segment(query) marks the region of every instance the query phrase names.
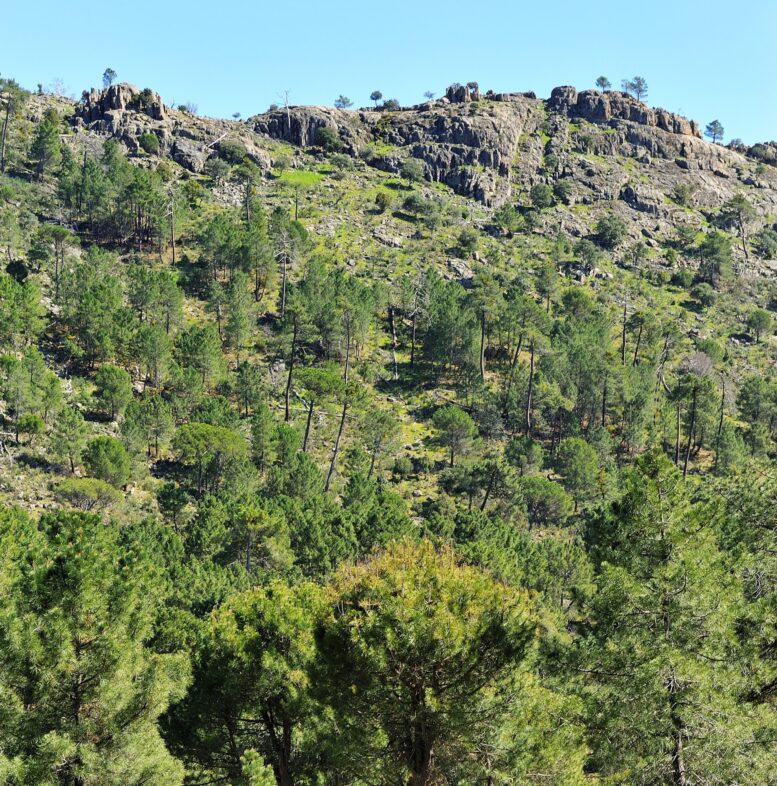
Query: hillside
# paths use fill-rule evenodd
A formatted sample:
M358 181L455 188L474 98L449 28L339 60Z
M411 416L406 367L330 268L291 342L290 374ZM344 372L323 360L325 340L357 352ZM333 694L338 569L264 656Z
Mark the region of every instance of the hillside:
M413 107L280 106L244 119L209 119L124 82L84 93L80 101L25 91L8 79L0 81L3 158L0 179L0 591L0 696L11 695L0 728L0 783L201 784L565 784L770 784L774 769L774 517L777 414L775 311L777 307L777 169L773 146L706 142L697 123L620 93L557 87L547 99L453 84L442 97ZM68 716L70 680L82 672L100 686ZM82 669L80 642L92 636L105 645ZM112 771L94 782L78 773Z

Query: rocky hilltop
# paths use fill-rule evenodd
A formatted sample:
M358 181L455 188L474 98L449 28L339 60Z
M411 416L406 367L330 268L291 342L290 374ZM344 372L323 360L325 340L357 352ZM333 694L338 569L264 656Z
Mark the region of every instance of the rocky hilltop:
M697 122L659 108L652 108L623 92L578 91L572 86L555 87L547 101L531 93L481 93L477 87L453 85L442 98L407 108L346 110L320 106L295 106L276 108L243 121L208 119L164 105L158 93L119 83L108 88L85 93L71 119L77 130L120 139L132 153L138 151L140 135L151 133L159 138L161 153L195 174L201 172L209 158L218 156L225 140L239 141L255 164L268 175L273 161L268 140L285 142L304 152L323 154L322 129L331 129L337 149L380 170L398 174L408 157L420 161L426 181L445 184L461 195L471 197L489 208L520 199L535 185L567 181L567 205L590 205L617 200L635 222L636 232L646 234L677 218L684 210L668 197L680 185L696 195L697 203L716 208L743 187L753 188L755 208L763 215L777 214L777 168L758 166L743 152L703 140ZM583 216L569 214L565 219L565 230L579 235L590 229Z
M152 133L160 140L160 151L193 173L201 172L207 159L218 154L220 143L227 138L240 140L250 158L263 169L269 168L270 159L266 152L252 140L252 135L238 123L200 117L189 112L166 107L158 93L147 89L141 90L131 84L119 83L102 90L93 89L83 95L82 100L75 108L73 123L78 128L101 135L117 138L132 152L139 151L139 139L144 134Z

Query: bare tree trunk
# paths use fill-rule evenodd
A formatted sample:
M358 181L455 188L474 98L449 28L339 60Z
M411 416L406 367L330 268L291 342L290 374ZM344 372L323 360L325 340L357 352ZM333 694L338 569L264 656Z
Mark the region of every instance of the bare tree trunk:
M624 296L624 301L622 323L622 336L621 355L622 365L625 365L626 351L626 329L627 309L628 297Z
M394 381L398 380L397 349L397 338L395 324L394 306L388 306L388 316L392 339L392 355L393 377Z
M480 350L480 355L479 359L480 367L480 375L481 381L485 381L485 350L486 328L486 323L485 310L481 314L481 327Z
M10 121L10 115L12 100L9 98L7 103L5 116L3 124L2 137L0 141L0 173L5 173L6 166L5 159L7 132Z
M679 702L677 696L676 681L673 674L668 685L670 709L670 716L674 732L672 758L672 786L687 786L686 768L684 752L684 738L686 731L685 724L680 714Z
M280 315L282 319L285 315L286 301L288 256L284 251L283 258L282 273L281 304Z
M675 452L675 465L679 468L680 460L680 450L681 428L681 400L678 398L676 410L676 429Z
M290 400L293 375L294 362L298 332L298 326L295 319L294 325L289 364L289 368L285 393L285 414L284 421L287 422L290 420Z
M641 321L639 328L635 349L633 359L632 365L636 366L639 362L639 352L644 325Z
M411 329L411 346L410 363L411 367L414 366L415 357L416 341L417 315L417 309L414 309L412 314Z
M605 375L603 383L603 387L601 409L601 427L604 428L606 424L607 401L608 389L608 377Z
M683 478L686 478L687 474L688 466L696 423L697 397L697 389L694 387L692 398L691 418L688 437L688 441L685 456L683 470Z
M308 405L308 412L305 429L302 448L302 453L306 452L311 425L312 418L313 414L314 402L315 401L311 400Z
M339 427L332 458L328 472L324 489L324 492L328 492L330 487L331 481L335 471L337 459L348 408L347 398L344 403Z
M533 390L534 370L535 348L535 341L533 337L530 346L530 369L525 413L526 435L531 437L531 422L532 400Z
M722 430L724 422L724 413L726 389L725 380L723 382L720 409L720 414L716 437L715 457L713 470L717 471L719 460L721 436L722 436Z

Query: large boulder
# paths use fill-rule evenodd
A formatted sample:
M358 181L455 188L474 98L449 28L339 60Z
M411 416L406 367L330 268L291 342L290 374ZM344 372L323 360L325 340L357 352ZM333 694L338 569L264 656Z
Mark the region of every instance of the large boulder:
M184 138L177 138L172 145L170 152L170 156L179 164L189 171L196 173L200 173L203 169L208 156L203 146Z

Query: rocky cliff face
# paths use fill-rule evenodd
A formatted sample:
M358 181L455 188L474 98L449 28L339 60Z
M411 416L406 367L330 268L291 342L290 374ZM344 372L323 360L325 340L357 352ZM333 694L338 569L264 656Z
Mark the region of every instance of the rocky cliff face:
M371 164L386 171L398 172L407 155L421 160L427 180L445 183L459 193L474 198L489 206L497 206L537 183L560 177L580 179L591 187L581 189L580 202L596 198L615 198L622 192L632 204L647 205L635 184L613 182L611 175L596 162L586 162L583 173L573 155L618 156L634 160L671 162L661 184L667 187L690 172L719 173L724 181L742 165L742 157L737 152L703 141L697 123L679 115L650 107L622 92L577 91L574 87L556 87L546 102L529 93L481 93L475 83L450 87L444 98L390 113L376 110L347 111L320 107L291 107L257 116L250 121L255 132L302 147L315 146L319 129L328 125L340 136L344 150L352 155L366 154ZM698 187L723 194L729 191L720 183L701 182ZM658 196L647 212L659 212ZM545 166L546 158L553 160L553 167ZM372 142L379 152L369 151Z
M602 92L591 90L579 92L572 86L561 86L553 89L547 104L549 110L564 113L571 118L581 118L594 123L608 123L614 120L630 121L638 124L660 129L668 133L702 138L696 122L662 109L653 109L625 93L617 91L611 92Z
M195 173L201 172L208 158L217 154L220 144L227 139L240 141L246 149L248 156L261 168L267 170L270 166L270 158L243 125L229 121L204 118L166 107L157 93L149 90L140 90L132 84L120 83L101 90L94 90L84 94L81 102L76 105L73 120L76 128L119 139L132 152L138 152L140 135L152 133L159 139L161 154L169 156L183 167Z

